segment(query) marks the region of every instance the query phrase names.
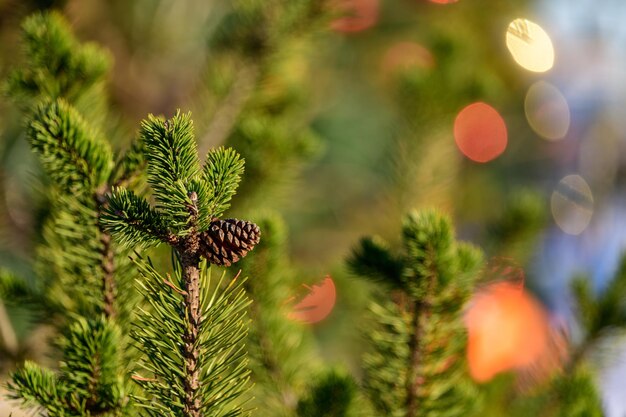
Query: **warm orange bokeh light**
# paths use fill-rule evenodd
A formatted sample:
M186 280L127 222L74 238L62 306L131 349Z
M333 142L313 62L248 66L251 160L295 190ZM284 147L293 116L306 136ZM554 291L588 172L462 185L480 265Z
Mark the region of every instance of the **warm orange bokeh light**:
M459 0L429 0L430 2L440 4L448 4L455 3Z
M454 125L454 136L458 147L465 156L474 161L483 163L492 160L498 156L506 149L507 143L507 130L505 122L498 112L493 107L481 102L470 104L458 113Z
M340 12L343 16L331 22L331 29L339 32L348 33L359 32L368 29L377 23L379 15L379 0L334 0L333 4L336 10Z
M488 381L498 373L508 370L529 367L538 363L550 350L550 329L547 313L538 301L516 283L498 282L485 287L475 295L465 317L468 333L468 346L467 355L471 375L476 381L483 382Z
M434 67L435 63L434 58L431 52L423 46L415 42L403 41L395 44L388 49L385 54L382 63L382 70L384 75L393 75L414 69L430 69Z
M333 281L330 276L326 276L326 278L319 284L309 288L309 293L299 302L295 305L289 315L290 319L310 324L318 322L327 317L332 311L334 307L336 299L336 289Z

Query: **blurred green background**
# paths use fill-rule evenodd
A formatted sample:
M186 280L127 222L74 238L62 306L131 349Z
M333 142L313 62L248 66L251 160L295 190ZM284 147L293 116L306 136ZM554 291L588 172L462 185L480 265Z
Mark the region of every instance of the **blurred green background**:
M308 34L278 39L267 54L248 53L236 36L220 41L233 9L230 1L96 0L53 1L1 0L0 5L0 76L4 77L24 59L19 44L21 19L37 10L56 8L68 18L80 40L97 42L110 51L115 63L107 86L113 121L105 129L122 149L132 140L139 123L148 113L172 115L176 108L192 111L201 150L228 140L248 158L260 158L257 171L248 172L233 212L272 208L285 216L289 230L289 253L303 283L317 282L330 273L338 286L338 300L332 318L313 327L328 361L356 365L359 353L358 325L367 290L350 277L343 262L354 244L362 235L379 234L392 242L397 239L401 215L412 208L434 207L453 216L459 237L484 247L488 257L508 257L525 269L528 286L549 306L556 322L573 320L567 283L575 273L587 274L598 291L615 272L626 240L623 195L623 166L626 53L626 7L618 0L506 0L462 0L448 4L419 0L344 1L353 14L351 31L334 18L302 30ZM24 138L21 113L14 104L3 98L0 104L0 266L32 278L32 260L47 208L39 166ZM464 106L483 101L499 112L509 133L505 151L487 163L476 163L462 154L454 138L455 119ZM554 65L548 72L530 72L516 63L505 41L510 22L519 17L538 23L551 37L555 53ZM555 85L567 104L569 122L563 139L546 141L533 126L527 91L540 80ZM625 355L618 351L600 361L606 415L623 416L626 405L615 384L626 375L626 366L616 366ZM8 312L19 337L33 338L26 356L45 361L45 327L32 332L33 321L27 312L15 307ZM283 136L281 144L262 144L273 152L245 154L255 137L245 132L268 128ZM269 126L235 126L240 113L261 107L283 119L269 119ZM533 203L532 217L511 217L508 207ZM552 102L543 103L548 125L562 115ZM567 175L580 175L589 190L579 184L558 184ZM0 370L5 373L16 364L0 360ZM582 227L581 233L569 234L571 227Z

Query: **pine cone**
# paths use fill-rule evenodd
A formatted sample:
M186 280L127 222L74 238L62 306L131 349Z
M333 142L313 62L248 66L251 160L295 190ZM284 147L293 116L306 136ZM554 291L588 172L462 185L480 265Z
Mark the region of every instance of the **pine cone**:
M247 221L235 219L214 219L211 223L209 229L200 234L200 246L201 254L212 264L228 266L244 257L260 241L260 228L255 224Z

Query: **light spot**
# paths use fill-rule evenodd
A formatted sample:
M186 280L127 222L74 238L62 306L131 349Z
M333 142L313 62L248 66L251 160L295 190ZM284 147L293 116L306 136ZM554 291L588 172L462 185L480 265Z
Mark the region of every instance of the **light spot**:
M334 9L342 16L332 21L330 25L332 30L344 33L351 33L363 31L372 27L377 23L379 16L379 0L333 0L332 4Z
M492 107L482 102L479 102L469 105L460 111L456 118L454 125L454 135L457 146L464 155L473 161L483 163L492 160L500 155L506 149L507 143L507 130L505 122L498 112Z
M435 61L431 52L419 43L407 41L403 41L392 45L386 52L382 61L382 71L384 75L395 75L416 69L432 69L435 65Z
M553 192L551 198L551 209L555 222L566 234L577 235L583 232L590 222L593 212L593 198L591 190L586 181L580 175L569 175L561 180Z
M336 291L334 283L330 276L326 276L324 280L319 284L311 287L307 287L308 293L293 308L288 316L290 319L310 324L319 322L326 318L333 310L336 300Z
M496 282L483 287L474 296L465 315L465 322L468 329L468 341L467 354L470 374L476 381L485 382L491 379L498 373L514 369L518 370L535 365L548 350L550 329L547 314L541 304L518 284L506 282Z
M549 36L542 27L537 24L526 19L519 18L511 22L507 30L506 37L506 44L515 61L521 66L526 69L533 72L544 72L550 70L554 64L554 50L552 42Z
M529 88L525 100L525 113L529 124L536 133L543 138L549 140L558 140L564 138L568 131L570 124L570 112L568 104L565 98L557 88L548 82L542 81L538 81Z

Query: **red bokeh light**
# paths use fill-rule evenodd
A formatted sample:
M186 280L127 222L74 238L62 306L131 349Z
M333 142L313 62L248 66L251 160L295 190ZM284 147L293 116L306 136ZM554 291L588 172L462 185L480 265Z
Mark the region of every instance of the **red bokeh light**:
M492 107L482 102L478 102L469 105L460 111L456 118L454 125L454 136L458 147L463 154L473 161L483 163L492 160L498 156L506 149L507 143L507 130L505 122L498 112Z
M331 22L330 28L338 32L348 33L359 32L368 29L377 23L379 15L379 0L334 0L334 6L337 11L343 14L343 16Z
M438 4L448 4L455 3L459 0L429 0L430 2Z
M384 56L382 64L382 70L384 74L388 75L406 71L417 68L426 69L432 69L435 65L435 61L431 52L423 46L415 42L403 41L395 44L388 49Z
M294 306L288 317L293 320L304 322L309 324L319 322L328 316L332 311L334 307L336 299L336 289L333 281L330 276L326 276L324 280L319 284L309 288L309 293L299 302Z

